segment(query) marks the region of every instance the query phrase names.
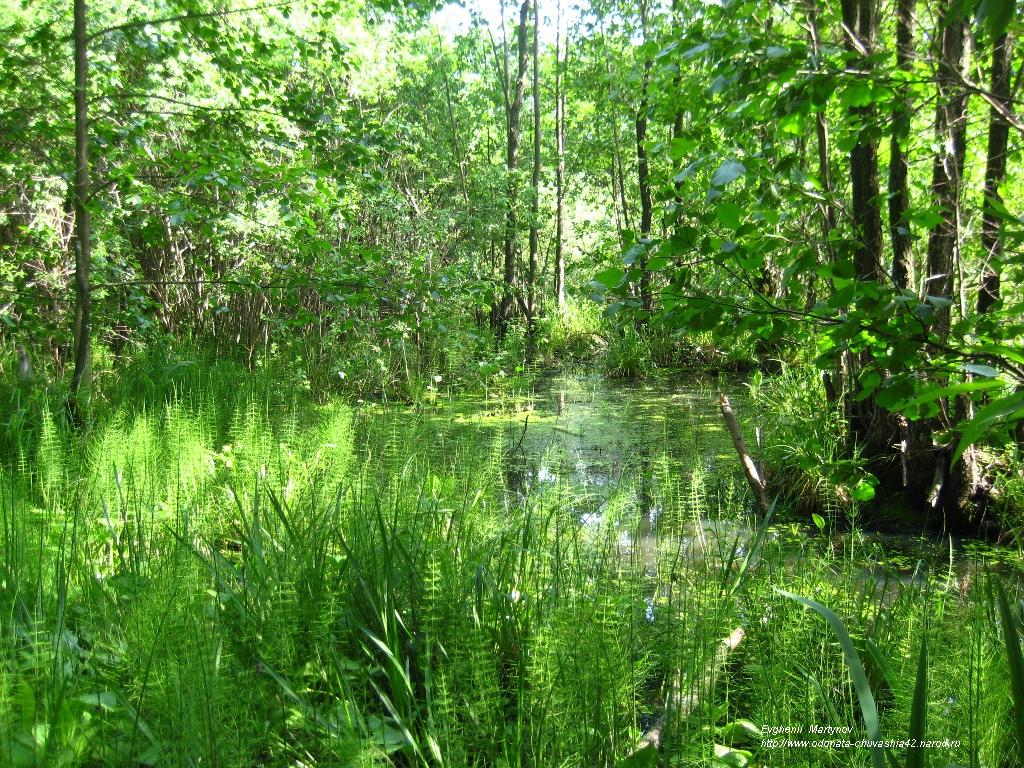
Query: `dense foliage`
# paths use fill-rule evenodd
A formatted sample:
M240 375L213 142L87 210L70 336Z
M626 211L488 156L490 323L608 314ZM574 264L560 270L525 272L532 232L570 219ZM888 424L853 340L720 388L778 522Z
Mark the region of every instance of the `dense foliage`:
M0 0L0 695L0 763L18 766L171 765L818 765L821 752L771 746L772 727L826 723L850 733L951 737L932 752L872 747L831 753L834 764L1013 766L1024 741L1024 635L1014 590L948 540L948 571L939 574L934 552L901 573L858 534L863 524L911 535L942 530L1024 546L1024 243L1020 37L1024 24L1014 0L483 0L465 7L426 0L144 0ZM704 424L677 439L709 441L686 461L659 443L675 425L665 413L624 413L648 432L638 444L585 446L621 462L617 475L575 484L541 477L553 464L523 447L539 421L562 431L564 391L549 415L522 398L554 372L596 367L611 381L686 369L695 377L744 375L744 417L756 458L736 439L755 501L721 465ZM468 395L484 405L469 418L448 402Z
M623 3L507 8L497 18L439 31L427 3L397 7L308 1L261 6L154 3L123 17L119 4L92 3L71 20L56 3L4 6L3 102L1 264L5 288L0 314L7 343L24 344L37 370L68 390L73 419L88 402L92 345L114 350L182 337L255 366L269 355L291 358L315 393L337 386L413 399L439 376L471 385L566 355L557 344L562 307L594 297L606 302L619 331L591 328L575 343L584 357L611 342L610 370L633 376L693 354L699 334L712 334L715 345L819 367L829 403L839 403L849 429L845 450L867 462L860 494L903 491L913 505L937 507L960 526L989 494L986 476L999 463L1023 411L1018 196L1015 168L1022 129L1016 114L1015 9L1013 2L783 4Z

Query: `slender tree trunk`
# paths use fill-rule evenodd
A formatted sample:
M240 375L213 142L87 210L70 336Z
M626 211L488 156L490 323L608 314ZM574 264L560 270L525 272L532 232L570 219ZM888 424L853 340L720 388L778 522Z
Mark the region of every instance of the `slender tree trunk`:
M558 0L556 8L555 90L556 171L556 218L554 280L554 295L558 309L563 309L565 305L565 278L564 233L564 174L565 170L564 151L564 113L565 109L562 74L563 67L561 45L561 0Z
M643 63L640 100L635 122L636 146L638 182L641 206L640 237L643 241L649 238L652 224L653 209L649 173L648 154L646 145L649 101L648 94L652 61L645 56ZM636 265L641 270L640 283L641 302L643 310L648 313L653 310L653 301L651 287L651 277L647 267L647 259L645 255ZM643 0L640 7L642 39L643 43L647 43L647 2Z
M1003 253L1002 220L995 207L1001 203L1000 187L1006 175L1006 159L1009 131L1009 124L1000 112L993 106L990 111L984 191L982 230L982 244L985 259L977 303L977 311L984 314L1000 297L1000 271ZM991 91L993 96L1003 107L1005 111L1010 111L1010 74L1012 70L1013 40L1005 33L995 41L992 54L991 73Z
M888 183L888 201L889 229L893 255L891 277L896 290L915 290L914 269L911 234L906 216L910 201L908 178L909 169L905 148L910 132L912 102L908 84L901 84L897 90L897 103L892 115ZM926 498L934 479L935 459L931 425L924 420L911 420L901 415L894 415L899 438L901 469L901 484L913 498L921 500ZM896 67L905 74L910 73L915 53L913 37L916 0L897 0L896 29Z
M539 258L539 219L540 209L539 205L541 170L541 127L539 71L539 0L534 0L533 5L534 22L532 46L532 91L533 113L533 154L531 220L529 234L529 259L528 272L527 321L532 335L537 314L536 293Z
M835 256L832 240L832 234L836 227L838 218L835 202L831 166L829 124L823 108L815 112L815 127L818 173L822 186L824 201L820 204L822 241L821 253L827 262L835 262ZM806 0L805 11L812 57L812 70L819 71L821 67L821 40L818 22L818 11L817 0ZM816 301L817 275L811 274L808 281L807 308L812 307Z
M851 107L849 114L852 123L860 126L859 138L850 153L853 221L858 243L854 256L855 275L858 280L872 281L879 279L882 250L882 224L879 203L878 161L876 141L868 127L874 116L872 107ZM878 23L875 0L842 0L842 9L846 47L860 58L857 66L870 75L870 57L877 35Z
M523 0L517 32L517 75L513 97L508 100L506 135L507 206L503 250L503 287L502 296L496 318L497 325L496 330L499 339L503 340L515 301L516 246L518 195L518 186L516 178L520 139L520 116L529 61L528 35L528 23L531 7L531 0Z
M893 113L888 185L889 191L888 209L890 237L893 251L892 280L897 289L914 289L912 243L906 213L909 206L908 164L904 146L910 134L911 102L908 84L901 84L898 90L897 106ZM897 49L897 68L904 73L910 73L913 61L914 49L913 37L916 0L898 0L896 41Z
M75 231L74 243L75 263L75 285L76 299L74 324L75 346L75 363L70 389L69 405L74 419L80 421L80 391L87 374L90 358L90 289L89 278L91 259L91 237L88 205L90 193L88 89L88 42L86 26L86 0L75 0L74 12L75 130L76 167L74 185Z
M458 166L461 189L464 202L468 208L470 202L468 189L466 168L460 140L460 134L456 117L454 112L450 78L447 63L447 56L442 72L447 112L448 113L452 144L456 162ZM442 54L440 42L438 50Z
M680 0L672 0L671 8L672 14L672 31L674 39L681 39L683 34L682 12ZM671 139L680 138L682 134L684 126L684 111L681 104L678 104L673 117L673 122L671 134ZM673 87L676 92L681 91L682 73L678 71L673 78Z
M966 62L965 27L950 4L941 17L937 80L938 94L935 127L938 149L934 158L931 188L934 201L941 209L942 219L931 232L928 244L928 295L946 299L950 304L936 308L934 328L940 339L945 340L950 330L951 306L954 296L954 278L959 251L960 190L965 156L967 95L962 78Z
M623 165L618 121L618 117L613 110L610 114L610 119L612 127L613 149L613 162L618 184L618 193L622 216L622 225L624 230L632 230L631 217L625 187L625 176Z
M934 202L941 211L941 219L930 233L927 252L928 279L926 294L946 300L936 307L932 328L941 341L949 336L956 273L960 265L960 197L966 148L967 92L963 84L967 63L967 27L951 1L940 15L936 79L937 93L935 132L938 148L934 157L931 188ZM948 468L948 460L940 458L941 466L948 469L932 496L954 523L964 523L962 515L976 486L977 474L974 450L969 448L955 466ZM951 398L943 409L949 423L968 417L970 402L962 398Z
M623 236L623 230L631 230L631 220L625 188L625 177L623 169L619 123L612 88L613 80L610 57L604 58L608 89L606 96L607 100L607 107L603 111L607 118L611 129L612 143L611 170L613 205L617 194L621 210L621 225L619 229L619 236L620 244L624 243ZM598 16L598 24L601 38L602 48L607 49L602 13L599 8L595 10Z

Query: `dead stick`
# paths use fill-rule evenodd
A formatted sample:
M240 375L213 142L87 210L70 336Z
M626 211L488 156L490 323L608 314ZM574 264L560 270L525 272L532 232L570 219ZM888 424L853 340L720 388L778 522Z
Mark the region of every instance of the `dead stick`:
M759 507L763 515L767 515L771 506L766 491L764 480L746 446L738 423L730 405L728 398L720 391L719 396L719 403L722 414L731 435L733 443L743 465L744 473L757 501Z
M742 627L737 627L726 637L720 641L712 658L707 662L700 683L688 695L681 695L682 682L680 674L672 687L672 697L679 700L677 715L679 719L684 719L700 705L700 690L710 692L713 688L716 677L731 653L744 639L745 633ZM635 754L645 749L659 751L666 722L667 713L663 711L641 739L631 754Z

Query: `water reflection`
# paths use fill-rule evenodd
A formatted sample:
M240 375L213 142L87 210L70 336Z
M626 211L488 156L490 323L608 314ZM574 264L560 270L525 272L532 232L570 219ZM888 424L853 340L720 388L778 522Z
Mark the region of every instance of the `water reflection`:
M546 381L526 401L497 403L485 400L460 401L434 413L437 455L446 459L459 454L460 440L499 439L506 506L526 503L535 498L557 493L558 509L595 533L611 525L622 555L653 564L659 538L669 538L678 558L723 560L744 557L750 542L752 517L746 487L738 477L736 457L718 411L717 389L725 388L741 421L747 418L750 435L755 426L742 382L693 378L647 382L615 382L596 376L559 376ZM922 578L916 564L925 563L934 572L944 562L966 563L970 558L962 542L942 539L860 533L834 534L828 542L835 558L850 558L853 551L864 566L865 578L916 583ZM808 554L804 547L814 532L806 520L769 532L768 542L790 541L794 563Z

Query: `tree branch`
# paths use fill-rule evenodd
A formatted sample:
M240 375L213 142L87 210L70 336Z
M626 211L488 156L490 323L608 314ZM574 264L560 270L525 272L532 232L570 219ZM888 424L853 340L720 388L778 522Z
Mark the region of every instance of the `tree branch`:
M153 19L140 19L104 28L90 34L86 38L86 42L90 43L99 38L115 32L121 32L148 27L201 19L216 18L282 7L294 4L298 0L284 0L280 2L268 3L237 9L232 9L199 13L188 13Z

